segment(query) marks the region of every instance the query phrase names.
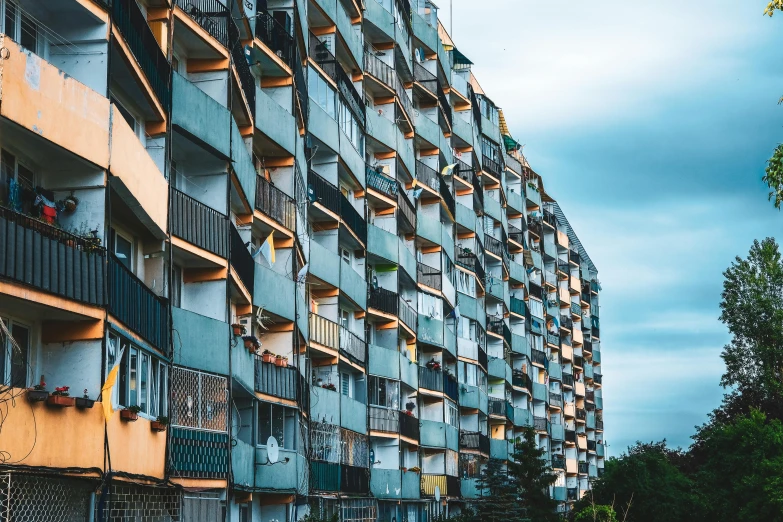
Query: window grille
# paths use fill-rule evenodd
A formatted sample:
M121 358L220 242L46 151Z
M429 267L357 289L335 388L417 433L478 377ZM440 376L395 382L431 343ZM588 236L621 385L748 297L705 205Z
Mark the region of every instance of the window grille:
M0 522L88 522L89 516L90 494L93 487L88 481L71 478L62 478L9 474L0 474Z
M131 520L135 522L157 522L163 520L177 521L181 520L182 502L182 495L180 491L172 488L163 488L147 487L129 484L116 484L111 486L108 499L103 503L96 501L96 510L103 509L102 519L99 512L95 518L106 522L125 522Z
M171 381L172 392L171 407L171 425L190 428L214 431L226 432L228 427L227 378L178 367L173 367Z

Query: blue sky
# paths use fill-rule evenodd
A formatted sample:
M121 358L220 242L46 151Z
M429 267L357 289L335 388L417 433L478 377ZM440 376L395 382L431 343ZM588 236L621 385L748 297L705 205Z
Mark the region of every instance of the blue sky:
M614 456L634 442L667 439L671 445L689 446L694 429L720 401L724 390L717 386L724 367L719 355L729 336L718 319L722 274L736 255L746 255L754 238L774 236L783 223L783 217L767 200L767 192L761 181L765 164L776 144L783 141L783 107L776 105L783 92L783 12L771 19L762 15L767 0L718 1L709 3L667 0L645 3L614 0L569 4L523 0L453 0L453 34L457 47L476 64L473 70L490 98L503 109L514 137L525 145L524 153L535 170L545 178L545 187L559 202L598 269L603 289L601 304L605 437ZM449 0L439 1L440 17L449 28Z

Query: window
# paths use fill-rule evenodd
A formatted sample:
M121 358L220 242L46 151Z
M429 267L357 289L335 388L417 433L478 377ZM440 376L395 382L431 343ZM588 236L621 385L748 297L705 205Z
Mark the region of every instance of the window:
M536 299L528 299L528 305L531 315L540 318L544 318L543 307L543 303Z
M32 373L29 366L30 334L29 328L3 318L3 322L13 338L13 342L3 334L0 334L0 379L3 383L7 383L14 387L24 388L30 385L29 380Z
M481 147L483 155L496 162L500 163L500 158L499 145L498 145L484 136L482 134L481 139Z
M9 36L23 47L32 52L38 52L38 44L40 36L40 32L38 27L33 18L26 13L19 7L17 3L11 0L0 0L0 11L3 11L0 28L2 32Z
M168 411L167 407L168 387L168 367L166 363L151 353L143 350L132 344L126 339L114 333L110 333L107 351L106 376L116 363L122 352L122 358L120 365L118 383L113 390L112 403L117 406L139 406L142 413L150 417L166 416Z
M347 104L341 99L339 103L339 125L354 147L359 153L363 153L363 133L361 128Z
M112 228L110 238L110 249L117 259L127 268L132 271L133 267L133 244L132 240L118 232Z
M35 184L33 171L20 162L16 156L8 151L4 149L0 151L0 198L2 203L19 212L31 213L32 209L32 198L22 197L23 192L33 193ZM11 191L12 183L14 187L18 187L18 191Z
M340 309L339 312L339 321L341 326L347 329L350 329L350 312L346 310Z
M177 307L181 307L182 274L182 268L177 265L173 265L172 271L171 292L171 301L173 306Z
M369 402L371 405L383 407L396 410L400 410L400 389L399 382L392 380L374 376L369 376Z
M297 423L296 410L272 403L258 402L258 434L257 445L266 446L270 436L275 438L279 447L284 449L295 450L296 433Z
M454 427L459 427L459 412L457 406L449 400L445 401L446 405L446 420L448 424Z
M341 394L349 397L353 397L353 390L351 374L346 372L342 372L340 381L341 385Z
M308 72L308 93L311 98L333 118L336 118L336 107L335 109L336 92L329 82L328 82L314 69L310 68Z

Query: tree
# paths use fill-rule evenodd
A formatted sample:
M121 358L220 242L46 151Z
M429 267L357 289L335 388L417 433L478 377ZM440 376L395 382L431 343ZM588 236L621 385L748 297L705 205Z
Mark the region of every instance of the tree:
M582 509L575 514L574 519L575 522L618 522L616 513L612 506L608 505L590 505Z
M771 0L768 4L763 13L771 17L776 10L783 10L783 0Z
M771 190L768 195L769 200L774 200L775 208L780 209L781 203L783 203L783 144L779 144L774 151L772 156L768 161L762 181L766 183ZM779 102L783 102L783 97Z
M729 423L708 428L702 433L703 439L700 450L704 458L696 478L705 500L706 511L704 519L713 522L735 521L756 522L775 520L783 520L783 425L778 419L770 419L760 410L752 410L749 414L740 417Z
M508 468L517 497L521 500L521 505L526 513L526 517L533 521L542 522L553 520L559 520L560 516L555 513L557 502L550 497L549 488L556 482L557 477L551 470L550 463L546 458L546 452L537 445L535 431L531 428L525 428L522 437L516 442L513 457L513 462L509 461Z
M577 502L574 510L578 513L594 504L628 506L625 518L628 522L656 522L661 521L676 522L697 520L701 503L694 484L673 462L679 462L684 459L682 451L667 448L665 441L654 443L644 443L638 442L619 458L613 458L606 461L604 475L592 483L592 493Z
M513 515L518 508L518 503L514 488L502 461L497 459L490 459L481 473L476 485L481 493L481 501L477 503L477 508L476 512L477 518L483 522L511 522L515 519Z

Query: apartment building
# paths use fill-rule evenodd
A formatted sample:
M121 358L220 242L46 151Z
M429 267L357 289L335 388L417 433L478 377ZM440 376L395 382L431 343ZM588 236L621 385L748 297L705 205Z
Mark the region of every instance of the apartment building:
M422 0L0 0L0 403L0 520L295 521L313 510L345 521L426 522L438 514L455 513L482 497L476 480L490 458L508 462L523 427L533 427L558 479L551 492L563 512L589 488L604 466L598 273L563 212L519 150L501 111L473 76L470 62L439 22L436 4Z

